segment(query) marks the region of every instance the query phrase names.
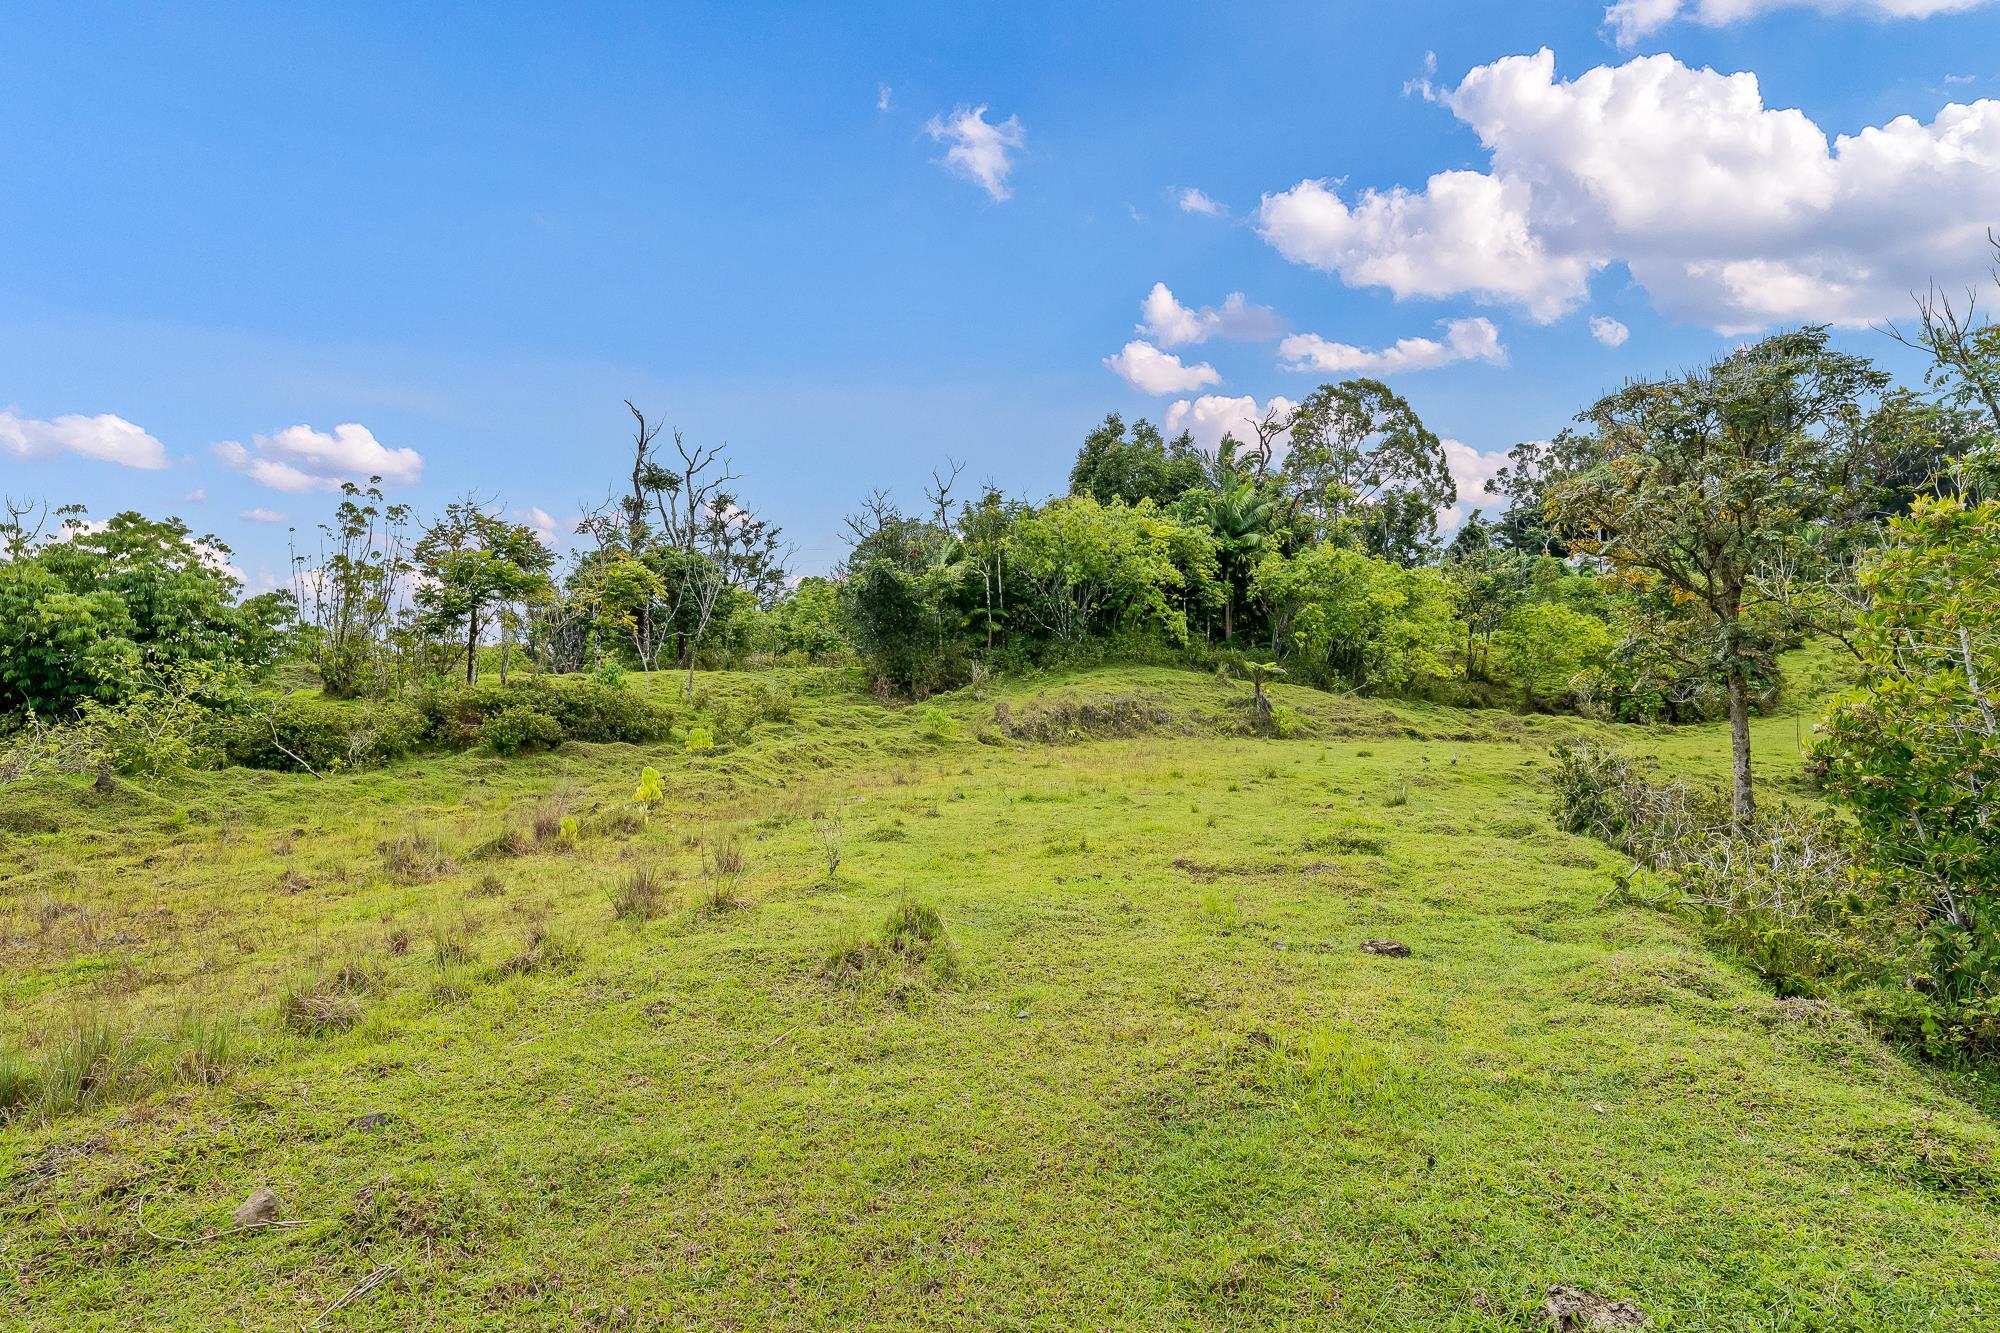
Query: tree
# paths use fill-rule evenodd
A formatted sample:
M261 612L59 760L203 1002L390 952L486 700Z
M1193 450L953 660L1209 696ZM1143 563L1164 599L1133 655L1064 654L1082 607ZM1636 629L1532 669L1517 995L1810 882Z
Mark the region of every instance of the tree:
M1071 495L1020 516L1012 535L1011 562L1023 587L1022 602L1057 641L1074 645L1092 633L1121 628L1152 628L1174 643L1186 643L1189 630L1181 594L1190 582L1213 578L1216 566L1212 543L1144 500L1134 507L1117 502L1104 506L1088 495Z
M1861 578L1870 603L1861 618L1856 643L1864 674L1858 687L1830 704L1815 751L1829 790L1855 814L1874 870L1894 891L1920 899L1926 911L1936 984L1953 1000L1993 994L2000 972L2000 598L2000 501L1919 497L1907 516L1890 521L1888 543L1864 565Z
M1553 525L1546 502L1549 483L1584 462L1589 446L1587 437L1566 428L1552 439L1522 442L1508 452L1508 463L1485 483L1484 491L1506 501L1495 535L1515 551L1542 556L1568 554L1569 547L1562 533Z
M1621 581L1663 592L1678 632L1694 631L1713 648L1728 698L1733 763L1732 819L1741 831L1755 816L1749 737L1750 681L1756 661L1772 652L1775 638L1809 630L1825 605L1813 595L1843 533L1862 519L1877 499L1877 473L1910 422L1907 401L1885 394L1890 379L1864 359L1832 350L1824 326L1772 336L1679 378L1632 383L1582 413L1592 432L1578 464L1547 483L1546 506L1550 518L1574 537L1572 549L1604 560Z
M476 682L478 645L482 631L506 604L543 597L552 589L547 573L555 557L529 526L508 522L470 499L452 503L416 544L414 566L424 577L417 594L418 605L431 629L449 634L463 626L467 684Z
M403 609L403 590L410 568L406 537L411 512L406 504L386 504L377 475L364 487L344 482L333 522L319 526L322 537L317 564L309 564L305 556L293 555L294 589L307 630L307 642L326 695L348 699L382 685L388 669L389 627Z
M1215 487L1201 496L1200 515L1213 535L1223 583L1223 641L1234 641L1236 607L1248 589L1252 573L1267 550L1273 549L1275 533L1285 513L1281 493L1275 483L1263 477L1261 467L1256 472L1237 463L1235 451L1239 446L1232 435L1223 436L1214 466Z
M1575 691L1583 675L1602 664L1613 643L1612 631L1602 620L1553 601L1532 601L1519 606L1506 616L1492 640L1495 675L1522 690L1522 701L1531 709L1554 702Z
M1283 465L1288 484L1303 511L1315 517L1323 536L1405 564L1415 564L1435 540L1437 510L1451 503L1456 492L1440 439L1424 425L1409 403L1378 380L1358 379L1319 386L1290 417L1290 450Z
M1273 551L1256 568L1253 590L1285 627L1284 648L1345 678L1358 689L1399 689L1446 678L1450 673L1448 657L1460 631L1452 612L1451 586L1444 575L1432 568L1409 569L1352 548L1321 543L1289 557Z
M1168 442L1154 425L1143 419L1133 424L1129 436L1120 414L1112 413L1085 438L1072 470L1069 489L1072 495L1088 495L1104 506L1119 500L1130 506L1147 499L1163 507L1204 482L1205 460L1186 432Z
M67 714L89 699L112 704L137 689L143 671L162 672L191 663L234 664L260 670L272 660L293 605L288 595L270 594L239 602L240 585L227 564L229 549L213 537L195 537L179 519L150 520L135 512L121 512L99 526L88 523L78 508L57 511L64 521L54 541L25 526L23 510L11 509L0 539L9 556L0 562L0 714L30 712L50 718Z

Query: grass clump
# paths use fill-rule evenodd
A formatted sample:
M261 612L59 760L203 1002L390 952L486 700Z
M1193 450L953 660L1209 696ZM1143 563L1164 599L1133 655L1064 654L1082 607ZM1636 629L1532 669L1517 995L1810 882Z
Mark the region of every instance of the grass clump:
M702 864L704 888L699 905L706 912L724 912L743 906L741 883L747 868L747 862L740 838L732 834L712 839L704 844Z
M403 883L426 883L451 873L455 867L440 837L431 830L410 830L380 845L384 867L393 879Z
M931 904L907 898L896 904L874 939L846 937L832 945L820 970L826 980L865 992L879 993L896 1003L908 1005L927 990L956 981L962 972L958 956L946 933L941 913Z
M494 966L495 977L527 976L546 971L568 971L581 959L581 951L574 941L565 936L548 930L544 924L537 922L531 926L524 940L523 949Z
M1303 1118L1318 1120L1346 1118L1383 1100L1393 1091L1395 1064L1387 1049L1363 1035L1351 1021L1320 1023L1301 1033L1273 1037L1261 1032L1252 1035L1251 1043L1256 1052L1254 1083Z
M26 1114L38 1098L40 1083L34 1064L28 1057L18 1051L0 1050L0 1124Z
M658 868L643 866L634 868L614 884L609 895L614 918L636 925L658 916L664 907L666 877Z
M98 1103L137 1073L133 1043L100 1014L88 1013L77 1015L44 1051L39 1077L38 1112L44 1117L52 1117Z
M292 1030L308 1036L323 1036L347 1031L358 1025L363 1014L358 993L366 988L372 978L356 964L348 963L328 975L312 978L297 978L287 984L280 996L278 1009L281 1021Z

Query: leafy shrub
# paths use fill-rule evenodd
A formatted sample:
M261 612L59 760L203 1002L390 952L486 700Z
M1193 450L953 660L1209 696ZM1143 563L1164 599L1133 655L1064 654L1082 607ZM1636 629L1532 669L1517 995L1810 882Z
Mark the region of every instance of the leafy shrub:
M637 692L594 679L565 679L543 683L540 689L544 697L534 705L557 719L568 738L581 741L646 743L662 740L670 734L675 714L671 706Z
M481 728L481 739L496 753L506 755L529 751L551 749L561 745L565 738L565 730L558 720L530 706L517 704L505 708L484 722Z
M1867 868L1876 887L1908 905L1920 919L1929 983L1946 1002L1967 1007L1967 1024L1990 1028L2000 1003L2000 821L2000 694L2000 599L2000 499L1968 504L1958 497L1918 497L1906 516L1891 521L1889 542L1864 565L1859 578L1872 603L1857 627L1855 648L1864 669L1862 684L1830 705L1814 755L1828 790L1854 814L1866 838Z
M656 807L665 800L665 792L661 775L657 769L649 765L643 767L639 783L632 798L649 808Z
M252 767L295 771L301 759L317 771L379 766L411 754L422 746L431 723L421 710L405 703L340 701L311 696L291 696L231 720L228 726L228 755L232 762Z
M716 747L713 735L709 727L705 725L698 725L689 728L684 737L684 748L690 754L699 754L713 751Z
M952 741L958 735L959 725L957 719L940 707L932 707L925 710L920 725L921 735L934 742L942 743Z

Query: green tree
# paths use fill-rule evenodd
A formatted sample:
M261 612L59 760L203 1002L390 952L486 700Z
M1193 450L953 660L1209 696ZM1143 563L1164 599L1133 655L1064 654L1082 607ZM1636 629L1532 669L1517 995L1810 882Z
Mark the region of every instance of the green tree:
M1291 445L1283 466L1288 486L1305 513L1315 518L1323 538L1354 545L1407 565L1417 563L1436 540L1436 511L1451 503L1456 491L1441 443L1406 400L1378 380L1356 379L1321 386L1306 398L1289 421Z
M1022 515L1013 528L1009 562L1024 590L1022 599L1042 626L1058 641L1073 645L1091 634L1114 628L1152 628L1174 643L1186 643L1189 631L1182 593L1194 582L1213 580L1216 568L1213 544L1204 533L1189 529L1145 499L1133 507L1118 501L1106 506L1086 495L1072 495Z
M470 500L453 502L415 545L414 566L422 576L416 600L428 627L446 636L463 630L468 685L476 681L478 645L482 629L489 627L503 605L543 597L552 589L548 575L554 556L529 526L509 522Z
M88 523L72 508L57 539L41 541L16 514L0 527L0 543L10 554L0 562L0 714L32 712L48 717L66 715L84 701L116 702L136 687L142 667L157 672L192 663L237 664L257 669L271 662L292 609L289 596L274 594L239 602L240 585L227 566L228 548L212 537L194 537L179 519L153 520L133 512L118 513L100 527Z
M1154 425L1143 419L1135 423L1129 433L1120 415L1113 412L1087 436L1077 456L1070 478L1070 494L1091 496L1104 506L1119 500L1130 506L1148 498L1162 508L1205 481L1205 461L1186 432L1168 442Z
M1679 378L1634 383L1602 399L1580 417L1592 427L1588 445L1574 465L1547 484L1546 510L1563 531L1576 534L1573 549L1603 559L1617 578L1662 592L1674 634L1693 632L1713 647L1728 699L1733 763L1732 816L1739 829L1750 825L1755 812L1749 741L1750 683L1756 663L1773 651L1773 638L1807 631L1826 608L1817 593L1842 537L1877 503L1880 465L1900 449L1915 417L1905 397L1887 394L1890 379L1863 358L1834 351L1822 326L1772 336Z
M1223 586L1223 641L1234 641L1236 609L1247 594L1253 571L1266 553L1275 548L1286 509L1278 483L1262 474L1262 452L1253 454L1254 467L1238 464L1234 436L1225 435L1220 445L1214 469L1215 485L1199 497L1199 515L1213 535Z
M1554 601L1532 601L1519 606L1507 614L1492 640L1494 676L1520 689L1524 703L1532 709L1559 701L1576 690L1583 676L1601 666L1613 644L1613 633L1604 621Z
M306 632L307 649L314 659L326 695L348 699L385 686L390 669L391 627L404 609L402 601L410 568L406 537L411 515L408 505L386 503L377 476L365 486L344 482L332 522L320 525L321 545L316 564L299 555L294 558L294 583Z
M1274 612L1284 648L1343 677L1359 689L1406 689L1451 676L1450 653L1461 631L1453 612L1452 588L1445 575L1433 568L1410 569L1352 548L1321 543L1289 557L1273 551L1257 567L1252 591Z
M1865 563L1860 580L1869 601L1854 642L1865 673L1857 688L1830 704L1815 751L1829 790L1853 812L1863 833L1873 867L1888 886L1917 898L1925 908L1936 983L1953 1000L1991 997L2000 985L2000 735L2000 501L1950 497L1916 499L1908 516L1891 520L1887 543Z

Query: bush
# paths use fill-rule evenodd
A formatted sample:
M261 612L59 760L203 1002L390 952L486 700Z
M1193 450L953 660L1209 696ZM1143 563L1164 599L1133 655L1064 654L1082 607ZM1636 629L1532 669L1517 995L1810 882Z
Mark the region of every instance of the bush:
M1696 919L1709 941L1753 967L1782 995L1811 996L1897 984L1914 960L1912 934L1886 902L1863 898L1853 888L1854 847L1848 829L1824 815L1783 806L1768 807L1749 830L1733 829L1727 792L1678 782L1652 783L1637 775L1628 758L1576 744L1556 753L1556 816L1564 830L1591 835L1632 857L1636 865L1621 883L1622 893Z
M920 727L922 735L932 741L940 743L949 742L957 736L959 729L959 722L953 716L940 707L932 707L925 710Z
M317 771L380 766L411 754L421 747L431 724L422 711L405 703L339 701L313 696L289 696L233 719L228 724L227 750L230 761L251 767L295 771L301 759Z
M495 753L506 755L530 751L552 749L562 744L565 738L564 726L556 719L530 706L517 704L505 708L487 720L481 727L481 738Z
M712 751L717 747L711 730L705 724L688 728L683 741L685 750L690 754L698 754Z

